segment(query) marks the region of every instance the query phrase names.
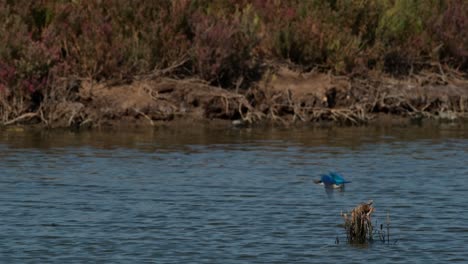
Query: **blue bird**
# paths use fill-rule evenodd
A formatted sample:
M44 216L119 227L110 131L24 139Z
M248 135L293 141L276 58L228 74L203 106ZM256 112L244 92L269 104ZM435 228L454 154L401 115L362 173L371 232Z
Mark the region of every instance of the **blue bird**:
M351 182L344 179L340 174L334 172L330 172L327 174L322 174L320 180L314 180L315 184L320 184L325 186L325 188L332 188L336 189L339 188L343 189L345 184Z
M351 183L351 181L347 181L339 174L335 172L329 172L329 175L334 179L336 184L339 185L344 185L346 183Z

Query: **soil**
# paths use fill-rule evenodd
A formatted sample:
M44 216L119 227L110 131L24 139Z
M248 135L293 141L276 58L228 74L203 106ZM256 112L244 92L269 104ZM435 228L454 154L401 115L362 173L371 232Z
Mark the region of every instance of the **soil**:
M126 84L95 83L83 79L71 89L66 89L66 94L58 96L46 96L38 110L22 114L4 121L3 125L20 124L38 124L50 127L66 127L81 128L122 125L139 126L156 125L176 120L191 120L199 122L210 122L225 121L237 125L252 125L264 123L282 124L328 122L356 125L372 122L383 114L396 118L425 119L425 118L451 120L466 119L468 115L468 80L455 74L422 73L402 79L376 74L365 78L341 76L315 72L303 73L296 72L285 67L281 67L265 74L262 79L246 89L226 89L215 87L197 79L178 80L164 77L141 78Z

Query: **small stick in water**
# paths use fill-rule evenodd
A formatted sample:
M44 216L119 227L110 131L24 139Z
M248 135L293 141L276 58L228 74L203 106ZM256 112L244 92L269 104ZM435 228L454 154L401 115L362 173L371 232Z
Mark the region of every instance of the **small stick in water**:
M389 245L390 242L390 231L389 233L390 225L390 218L388 210L387 212L387 217L386 221L387 227L387 241Z

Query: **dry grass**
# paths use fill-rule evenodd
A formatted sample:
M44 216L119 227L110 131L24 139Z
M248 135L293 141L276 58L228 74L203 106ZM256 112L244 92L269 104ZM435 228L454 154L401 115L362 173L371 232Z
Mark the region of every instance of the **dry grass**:
M347 234L347 239L349 243L363 244L373 240L373 226L371 220L371 214L376 210L373 206L373 201L369 201L369 202L361 204L357 206L349 213L342 213L342 217L344 218L345 222L345 227Z

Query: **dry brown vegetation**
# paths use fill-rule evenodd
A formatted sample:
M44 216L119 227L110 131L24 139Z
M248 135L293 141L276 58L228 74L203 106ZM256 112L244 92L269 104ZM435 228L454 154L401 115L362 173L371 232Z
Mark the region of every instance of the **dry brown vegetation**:
M345 222L345 228L347 235L347 239L349 243L363 244L369 242L373 240L373 227L371 218L371 214L376 210L373 206L373 201L369 201L369 202L361 204L355 207L350 213L341 214Z
M126 84L113 84L83 80L76 84L79 88L71 88L56 90L65 92L58 94L50 94L39 107L23 113L18 112L17 117L9 119L4 117L2 123L6 125L20 123L38 123L52 127L83 127L113 125L120 123L153 125L160 121L167 121L180 118L190 118L196 120L222 119L229 120L238 120L242 124L252 124L260 122L271 122L284 125L303 122L330 121L338 123L356 125L368 123L381 113L418 119L425 118L436 118L450 120L467 117L468 101L468 84L467 80L430 73L422 74L406 79L397 79L384 76L363 79L338 76L316 72L302 73L280 67L264 75L263 79L249 88L236 91L215 87L200 79L186 79L180 80L164 77L146 78ZM4 103L7 108L12 104ZM16 110L4 108L9 111Z

